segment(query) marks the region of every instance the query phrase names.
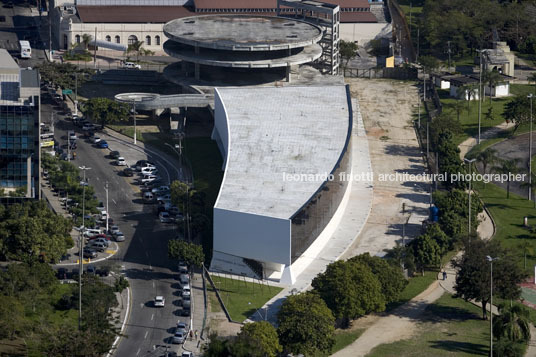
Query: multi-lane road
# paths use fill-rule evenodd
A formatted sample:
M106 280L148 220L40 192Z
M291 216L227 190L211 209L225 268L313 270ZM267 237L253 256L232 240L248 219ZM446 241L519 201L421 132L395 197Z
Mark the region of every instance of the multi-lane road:
M166 158L134 145L129 141L115 138L101 133L96 133L109 143L110 149L98 149L82 137L83 132L60 114L62 109L54 103L49 95L43 94L42 99L42 117L44 122L49 122L53 117L55 121L55 139L62 144L66 144L68 130L76 130L78 136L75 165L90 167L86 174L100 201L106 201L105 183L109 184L109 214L125 235L127 241L119 243L120 251L111 260L118 265L129 280L132 292L130 317L125 330L126 337L122 338L114 355L119 356L159 356L165 349L164 345L170 345L170 338L179 319L190 324L189 318L178 316L181 310L176 268L176 263L167 258L167 241L177 236L173 225L160 223L154 211L154 205L143 204L138 188L131 184L132 179L120 175L122 168L115 166L108 156L110 150L118 150L130 165L141 159L149 159L155 163L164 182L177 179L179 170L171 158ZM164 308L154 308L152 302L157 294L165 297L166 303Z

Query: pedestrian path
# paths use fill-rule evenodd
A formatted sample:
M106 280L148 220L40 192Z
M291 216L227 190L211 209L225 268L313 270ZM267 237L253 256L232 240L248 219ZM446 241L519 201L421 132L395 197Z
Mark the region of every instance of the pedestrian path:
M505 122L481 132L481 142L490 139L498 137L502 133L507 130L513 127L515 125L512 123L507 123ZM459 145L460 153L460 158L463 160L468 152L475 146L477 145L478 140L474 137L470 137L465 140Z

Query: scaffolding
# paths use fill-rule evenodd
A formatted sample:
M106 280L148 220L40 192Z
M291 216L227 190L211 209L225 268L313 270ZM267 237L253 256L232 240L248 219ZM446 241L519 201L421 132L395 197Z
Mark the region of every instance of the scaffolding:
M284 14L288 13L287 8L294 10L294 16L297 18L301 16L303 20L310 22L321 27L324 33L322 39L319 43L322 48L322 56L318 59L318 63L322 72L334 75L339 73L340 57L339 53L340 35L339 27L340 23L340 7L337 5L310 0L277 0L277 16L281 16L282 7L286 8L282 10Z

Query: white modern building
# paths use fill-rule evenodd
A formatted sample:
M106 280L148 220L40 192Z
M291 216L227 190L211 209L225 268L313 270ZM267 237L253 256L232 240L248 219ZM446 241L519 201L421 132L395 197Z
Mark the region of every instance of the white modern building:
M213 138L218 144L224 158L224 177L214 209L214 243L211 270L274 280L291 285L299 273L293 269L302 257L317 257L328 242L344 210L345 195L351 185L345 177L351 173L351 159L352 105L349 89L343 85L300 87L215 88L215 123Z

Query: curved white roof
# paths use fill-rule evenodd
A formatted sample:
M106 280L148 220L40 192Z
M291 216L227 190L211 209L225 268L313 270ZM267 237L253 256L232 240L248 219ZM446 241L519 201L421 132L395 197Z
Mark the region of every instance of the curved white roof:
M325 182L321 179L290 181L287 175L304 174L320 175L332 173L345 147L351 126L348 94L345 85L331 86L232 88L216 88L216 95L220 97L226 112L229 138L225 173L215 208L254 214L289 220Z

